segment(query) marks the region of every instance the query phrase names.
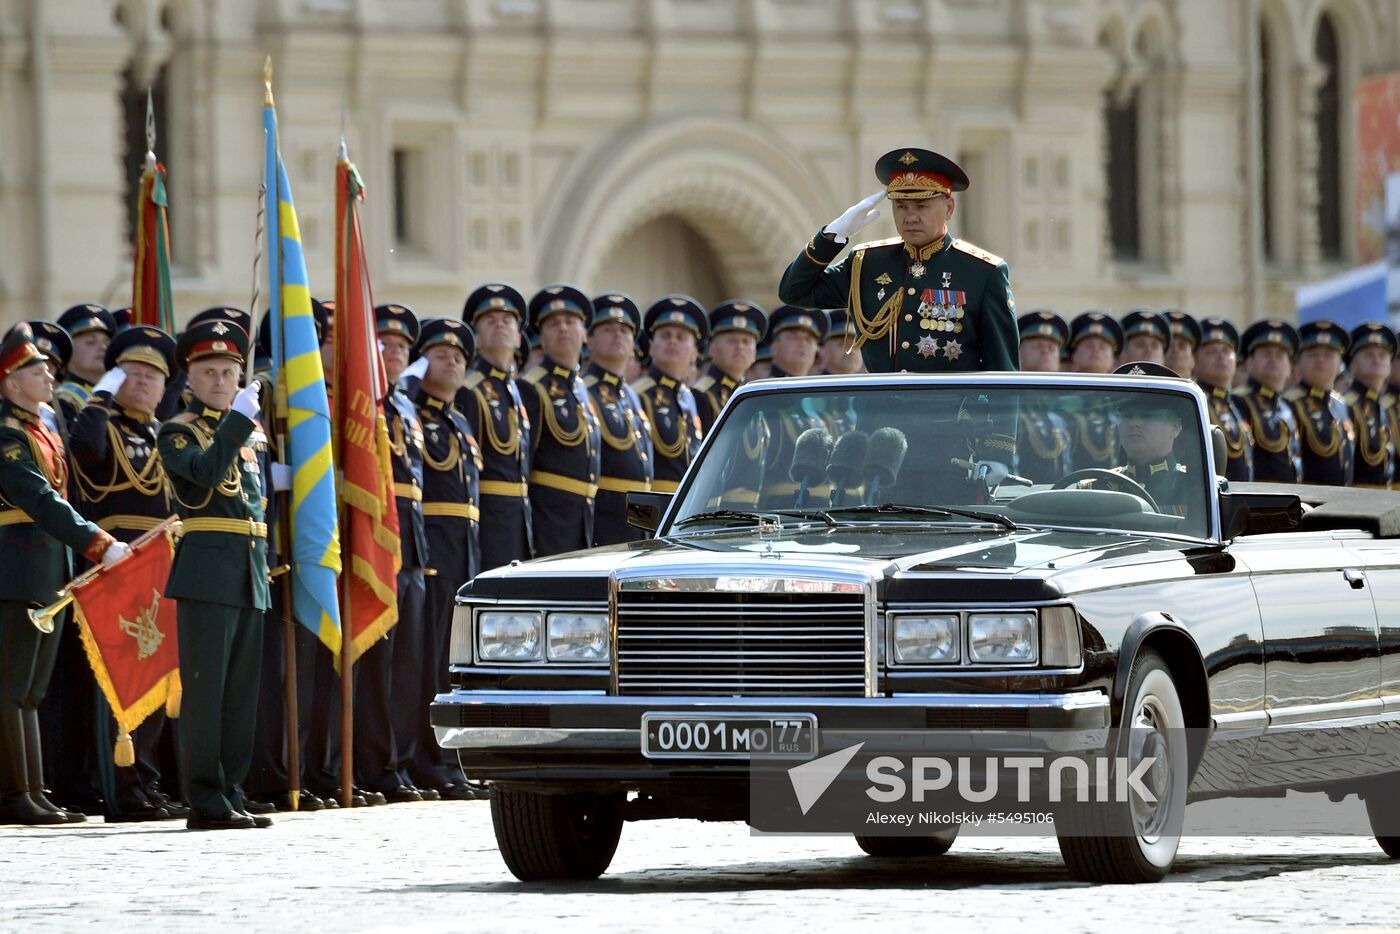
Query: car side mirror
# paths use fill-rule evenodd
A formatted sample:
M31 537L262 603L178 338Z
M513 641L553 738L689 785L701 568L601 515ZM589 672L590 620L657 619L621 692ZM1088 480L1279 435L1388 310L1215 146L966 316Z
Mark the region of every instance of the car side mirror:
M659 527L662 518L670 504L673 494L658 492L627 492L626 497L626 520L629 525L654 533Z
M1223 492L1220 496L1222 537L1228 540L1244 535L1297 531L1301 526L1303 511L1301 501L1298 496L1290 494Z
M1215 468L1218 476L1225 476L1228 459L1227 441L1222 428L1218 425L1211 425L1211 441Z

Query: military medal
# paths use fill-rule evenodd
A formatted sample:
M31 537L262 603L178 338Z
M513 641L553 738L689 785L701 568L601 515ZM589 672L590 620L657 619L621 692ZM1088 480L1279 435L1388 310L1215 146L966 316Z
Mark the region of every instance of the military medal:
M956 359L960 356L962 351L960 342L953 340L949 340L946 345L944 352L948 359Z
M916 261L910 268L910 275L914 278L918 279L923 277L927 269L921 261Z
M935 357L939 349L938 342L930 336L925 336L918 342L916 350L921 357Z
M942 278L941 287L946 290L951 289L951 280L952 274L949 270L942 273Z

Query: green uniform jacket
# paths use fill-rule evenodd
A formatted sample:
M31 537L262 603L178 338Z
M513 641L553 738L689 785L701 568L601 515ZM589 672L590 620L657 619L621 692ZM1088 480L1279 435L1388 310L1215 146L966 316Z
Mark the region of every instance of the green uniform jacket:
M45 605L55 600L58 592L72 577L71 549L96 561L114 539L80 516L57 491L42 467L26 422L37 422L37 416L0 401L0 551L4 556L4 573L0 573L0 601Z
M943 240L918 250L895 238L855 245L841 263L831 264L844 247L819 232L785 270L778 290L782 302L814 309L848 306L868 372L935 372L1019 370L1019 336L1007 264L999 257L946 233Z
M189 408L161 425L157 441L160 458L171 484L181 520L211 519L260 524L265 522L260 464L250 439L256 426L252 420L236 412L222 413L192 399ZM263 537L236 532L185 530L176 551L165 597L264 610L270 606L264 525Z

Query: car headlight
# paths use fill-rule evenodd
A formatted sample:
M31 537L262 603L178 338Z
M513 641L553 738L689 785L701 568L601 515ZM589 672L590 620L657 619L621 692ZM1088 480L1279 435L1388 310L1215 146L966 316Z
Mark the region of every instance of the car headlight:
M973 614L969 616L968 629L969 660L975 663L1034 663L1037 656L1037 639L1036 614L1032 612L995 614Z
M891 637L895 661L901 663L956 663L959 659L959 636L958 615L953 614L922 616L902 615L893 617Z
M609 657L610 633L609 620L607 614L561 613L550 613L547 622L547 658L552 661L606 661Z
M543 655L543 613L536 611L482 611L477 616L477 641L479 658L484 661L540 661Z

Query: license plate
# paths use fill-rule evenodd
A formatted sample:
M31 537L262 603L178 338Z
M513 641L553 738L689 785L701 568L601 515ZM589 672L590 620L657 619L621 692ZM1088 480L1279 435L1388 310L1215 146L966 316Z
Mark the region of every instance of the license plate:
M811 714L786 714L764 715L740 714L689 714L645 713L642 718L642 754L648 758L781 758L804 759L814 757L816 750L816 717Z

